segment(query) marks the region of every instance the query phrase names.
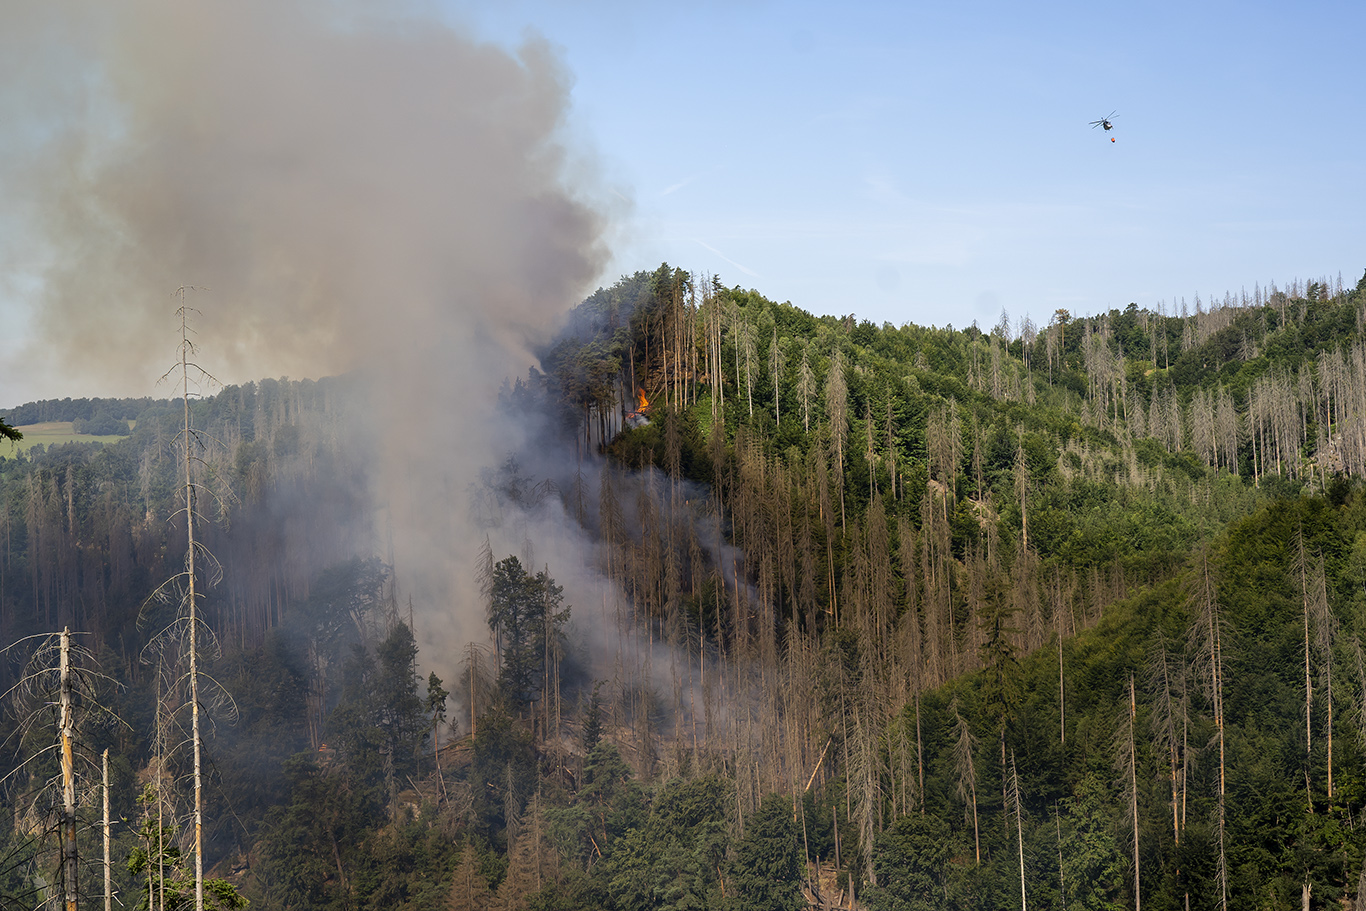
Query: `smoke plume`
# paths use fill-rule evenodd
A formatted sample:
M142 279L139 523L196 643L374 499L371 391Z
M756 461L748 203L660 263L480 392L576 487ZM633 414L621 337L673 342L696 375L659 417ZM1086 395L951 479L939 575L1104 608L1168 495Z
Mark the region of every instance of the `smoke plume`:
M347 432L378 441L377 553L391 552L414 600L460 621L442 646L474 633L471 576L479 544L461 501L471 479L511 445L493 412L498 384L530 365L529 345L588 290L606 261L606 218L588 157L574 154L567 140L568 79L552 48L533 38L511 53L416 11L314 0L120 0L5 3L0 58L0 250L8 283L0 291L12 325L28 326L30 347L11 356L11 371L60 370L65 382L99 394L148 395L175 357L177 287L195 286L188 294L204 368L230 382L280 375L319 376L360 369L373 381L368 412Z

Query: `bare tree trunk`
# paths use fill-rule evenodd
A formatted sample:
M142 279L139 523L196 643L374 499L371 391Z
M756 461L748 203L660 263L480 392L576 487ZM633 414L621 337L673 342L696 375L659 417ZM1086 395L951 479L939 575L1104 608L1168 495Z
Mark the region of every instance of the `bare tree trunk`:
M165 792L162 778L165 768L165 724L162 708L163 691L162 687L165 656L159 654L157 670L156 751L157 854L157 882L160 907L164 910L166 906L165 897ZM151 884L149 881L149 905L152 905Z
M1066 730L1065 715L1064 661L1063 654L1063 637L1061 625L1059 621L1057 635L1058 658L1059 700L1060 724L1060 744L1065 744L1065 734Z
M1312 591L1311 603L1315 630L1315 647L1318 654L1326 720L1327 767L1326 771L1327 795L1330 801L1334 796L1333 761L1333 707L1332 684L1333 650L1338 628L1338 622L1330 607L1326 585L1326 572L1324 559L1321 553L1315 563L1310 584Z
M918 688L915 696L916 716L917 757L919 780L918 798L922 815L925 811L925 772L920 707L920 693Z
M1013 750L1010 755L1010 761L1007 794L1008 807L1013 814L1017 832L1017 842L1019 865L1021 896L1021 911L1027 911L1026 884L1023 845L1021 804L1019 792L1019 786Z
M1153 735L1156 751L1165 753L1168 764L1167 774L1170 788L1170 800L1173 826L1174 844L1180 844L1181 832L1180 798L1178 776L1178 771L1181 761L1176 729L1176 710L1171 683L1171 658L1166 648L1165 640L1159 631L1158 648L1149 663L1148 690L1154 697L1154 709L1150 729Z
M196 502L196 486L193 480L193 442L189 403L188 374L188 356L192 348L188 338L186 321L188 313L183 303L184 289L181 289L182 342L181 347L182 398L184 422L184 478L186 502L186 519L188 544L186 558L189 677L191 700L194 803L195 911L203 911L202 789L197 650L198 620L196 582L196 545L195 534Z
M63 786L62 839L62 876L66 911L76 911L78 899L78 885L76 823L76 802L73 753L74 729L70 659L70 627L63 629L60 640L60 731L61 753L60 761Z
M1066 887L1061 838L1061 833L1060 816L1055 803L1055 821L1057 836L1057 843L1059 867L1059 895L1063 910L1066 911Z
M1197 634L1198 644L1208 663L1209 692L1213 708L1219 756L1218 772L1217 829L1218 855L1217 876L1220 890L1219 909L1226 909L1228 905L1228 875L1226 845L1226 763L1222 693L1222 665L1221 624L1216 589L1209 562L1209 556L1206 552L1201 559L1200 577L1196 580Z
M981 863L981 850L977 808L974 753L976 745L976 739L972 734L966 722L958 711L956 699L951 707L955 720L955 734L956 738L953 750L955 767L957 792L960 797L970 804L974 829L975 858L978 867Z
M785 358L781 349L776 325L774 325L770 354L770 366L774 391L775 427L781 427L780 406L782 378L785 365Z
M1134 911L1141 911L1139 831L1138 799L1136 777L1136 750L1135 746L1136 726L1136 699L1134 679L1131 673L1129 683L1130 697L1129 708L1128 769L1129 773L1130 809L1132 821L1134 881Z
M102 822L103 848L104 896L105 911L112 911L112 897L111 828L109 794L109 774L108 763L109 751L107 747L102 754L102 787L103 817Z
M1308 578L1307 558L1305 552L1302 527L1296 533L1293 568L1298 573L1302 596L1304 678L1306 741L1306 755L1312 753L1311 705L1313 688L1311 674L1311 641L1310 636L1311 614L1311 593Z

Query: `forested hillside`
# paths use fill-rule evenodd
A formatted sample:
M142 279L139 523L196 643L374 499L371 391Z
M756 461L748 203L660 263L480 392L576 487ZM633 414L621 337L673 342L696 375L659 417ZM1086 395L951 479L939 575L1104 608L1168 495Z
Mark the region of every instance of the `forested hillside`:
M222 572L205 597L207 669L229 699L208 704L205 865L259 908L878 908L1333 907L1356 899L1363 880L1366 722L1366 494L1366 278L1352 291L1326 280L1173 305L1169 314L1137 309L953 330L817 316L665 265L598 291L577 307L535 371L504 388L504 408L544 429L449 504L489 525L519 516L527 546L470 565L489 633L455 654L421 654L423 622L452 607L407 599L373 503L362 379L251 383L194 403L191 423L213 441L197 463L203 542ZM6 689L52 658L41 637L69 626L81 644L75 735L86 758L81 818L99 819L99 757L108 748L116 882L124 901L184 901L189 851L184 648L157 635L175 608L148 598L184 561L179 402L92 401L32 404L6 412L7 420L135 420L131 437L107 446L71 444L0 461L0 633ZM54 822L57 726L42 707L56 697L35 684L13 689L3 753L6 845L0 893L24 908L53 893L61 866ZM97 825L79 834L83 895L102 896L101 833ZM550 526L587 543L590 567L540 562Z

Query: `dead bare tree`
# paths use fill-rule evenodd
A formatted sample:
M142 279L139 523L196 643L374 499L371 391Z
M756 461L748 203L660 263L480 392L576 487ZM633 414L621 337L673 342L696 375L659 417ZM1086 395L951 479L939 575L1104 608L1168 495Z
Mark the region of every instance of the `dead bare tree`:
M1027 911L1027 902L1022 823L1022 812L1019 783L1013 749L1010 754L1010 761L1005 792L1007 813L1014 818L1017 839L1021 896L1021 911Z
M774 392L775 426L781 427L780 405L783 377L786 367L786 357L780 343L776 323L772 335L769 357L769 366L772 379Z
M1184 778L1182 773L1184 758L1182 751L1183 744L1178 725L1179 721L1184 728L1186 705L1184 682L1186 677L1184 665L1174 663L1182 661L1182 656L1171 653L1167 648L1165 639L1159 630L1158 640L1150 655L1148 665L1148 691L1153 700L1150 727L1156 752L1164 757L1170 792L1174 843L1181 844L1181 825L1179 784Z
M1220 892L1218 908L1227 909L1228 871L1225 839L1226 831L1226 792L1223 687L1223 667L1224 663L1222 623L1213 571L1210 565L1209 553L1205 551L1200 558L1200 564L1192 581L1190 604L1195 610L1190 632L1191 646L1199 661L1198 671L1211 704L1218 748L1218 771L1216 816L1218 856L1217 876Z
M829 419L830 452L836 470L835 481L839 489L841 517L841 530L845 528L846 516L844 490L844 455L848 432L848 389L844 374L844 359L842 351L837 347L832 354L825 389L826 406Z
M193 286L183 286L175 291L181 305L175 310L180 322L179 361L161 377L162 382L174 377L180 382L183 423L178 439L181 446L181 486L182 509L174 515L184 515L187 542L184 569L161 584L146 602L177 603L177 616L152 639L153 643L171 641L179 645L188 669L181 679L188 685L191 726L189 741L192 754L193 802L193 849L195 865L195 911L204 911L203 850L203 798L201 710L204 704L201 692L200 641L203 636L214 651L218 648L216 638L201 616L201 603L205 592L222 578L221 566L196 535L201 495L221 504L227 494L221 485L212 488L213 470L205 454L213 439L193 426L191 400L200 396L199 388L204 382L215 385L219 382L193 360L198 350L191 339L190 318L195 311L186 304L186 296ZM210 679L208 683L218 691L220 704L235 714L235 707L225 690Z
M1310 600L1312 617L1315 633L1315 649L1319 663L1319 671L1325 718L1324 729L1327 750L1326 761L1326 783L1327 795L1331 803L1334 796L1333 753L1333 653L1339 625L1329 603L1326 581L1325 561L1321 552L1315 561L1309 578L1312 594Z
M956 697L949 708L954 718L954 736L953 755L955 774L955 783L957 794L968 806L972 815L976 863L979 867L981 863L981 850L977 808L975 758L976 739L961 714Z
M1123 711L1114 744L1115 750L1116 767L1122 778L1125 802L1125 813L1131 826L1133 877L1134 911L1141 911L1141 895L1137 769L1136 737L1137 717L1136 691L1134 677L1130 674L1128 682L1128 699Z
M111 830L109 795L109 774L108 767L109 751L107 747L102 754L101 768L102 776L102 831L103 853L104 889L104 901L105 911L112 911L113 892L112 885Z
M96 724L123 723L100 702L99 689L118 686L110 677L99 672L93 655L73 642L73 634L68 627L60 633L22 639L2 651L36 642L24 673L5 695L12 700L19 721L10 736L22 742L55 707L57 727L55 740L18 765L0 785L51 752L57 753L58 773L34 790L26 811L15 818L42 843L55 834L57 845L57 875L45 881L59 883L65 911L76 911L80 896L78 836L80 808L93 804L100 792L101 775L95 755L84 747L80 729ZM49 887L35 879L35 896ZM56 811L43 808L60 806Z

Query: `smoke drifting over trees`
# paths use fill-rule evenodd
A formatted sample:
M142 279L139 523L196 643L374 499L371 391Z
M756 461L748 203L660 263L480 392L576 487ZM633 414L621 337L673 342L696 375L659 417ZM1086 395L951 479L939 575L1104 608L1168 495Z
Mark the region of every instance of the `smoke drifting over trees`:
M184 284L209 289L188 301L203 312L195 327L206 364L222 379L334 374L359 369L370 379L371 395L352 432L379 441L381 471L377 499L392 510L378 525L377 551L393 548L402 579L447 603L454 576L467 577L474 551L452 555L452 547L471 543L449 498L509 444L493 431L494 385L533 362L527 347L585 292L605 261L605 216L586 187L592 163L575 156L563 141L569 81L551 48L531 37L514 53L485 43L408 5L316 2L100 3L73 1L8 8L0 48L0 108L14 139L0 147L0 198L10 220L0 222L12 295L26 300L37 340L15 369L42 375L60 368L63 384L98 382L102 390L144 395L152 391L172 346L172 291Z
M1361 759L1366 737L1366 595L1366 287L1273 291L1180 317L1127 310L984 334L820 317L664 264L589 295L556 339L541 339L600 269L607 220L569 179L579 168L562 141L567 89L550 51L532 41L514 57L426 19L380 20L329 3L172 5L137 1L114 8L57 3L25 10L0 42L0 112L26 126L0 154L11 250L52 358L144 395L173 350L172 289L193 282L205 365L229 379L279 372L348 373L316 381L246 383L189 406L223 446L203 456L204 480L228 493L202 538L227 569L204 614L230 648L218 664L243 704L240 725L216 735L211 851L262 907L474 907L556 897L560 909L651 907L663 887L692 907L860 899L870 907L985 907L1021 905L1215 907L1275 893L1337 902L1366 857ZM133 806L136 779L167 762L146 732L165 698L138 635L147 586L177 560L172 431L189 424L150 404L123 443L53 446L0 465L0 642L60 626L82 627L127 682L128 735L76 729L124 763L115 805ZM0 773L46 743L0 744Z

